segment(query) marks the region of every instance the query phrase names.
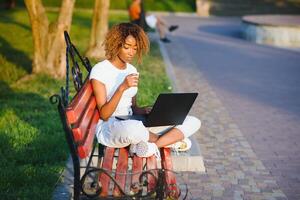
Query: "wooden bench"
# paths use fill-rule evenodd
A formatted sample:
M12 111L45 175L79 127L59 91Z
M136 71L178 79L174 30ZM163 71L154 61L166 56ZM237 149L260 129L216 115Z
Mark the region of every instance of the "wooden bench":
M176 178L172 170L172 165L171 150L168 148L161 148L161 161L157 162L156 157L142 158L135 156L130 156L128 152L129 147L123 148L112 148L103 146L96 141L95 132L96 126L100 116L97 108L92 86L88 78L89 73L91 69L88 59L82 58L75 47L71 42L67 32L65 32L65 37L67 45L67 51L66 56L67 62L66 87L61 89L61 95L53 95L50 99L52 103L57 103L59 112L72 158L74 171L74 189L73 193L74 199L90 198L105 199L167 199L178 199L180 195L180 190L176 182ZM71 71L75 90L75 95L69 103L69 71ZM87 71L87 78L83 81L79 62ZM71 62L72 68L68 69Z

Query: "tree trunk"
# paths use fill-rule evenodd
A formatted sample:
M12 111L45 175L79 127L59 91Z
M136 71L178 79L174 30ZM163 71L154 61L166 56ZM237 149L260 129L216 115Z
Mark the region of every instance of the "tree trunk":
M65 74L65 50L66 46L64 40L63 30L69 31L72 19L72 14L74 6L75 0L63 0L62 3L57 21L50 24L46 15L45 9L40 0L25 0L25 4L27 8L29 15L32 28L33 40L34 45L33 68L33 73L46 73L51 75L55 77L63 77Z
M40 0L25 0L25 4L27 8L31 24L34 48L33 59L32 68L33 73L38 73L43 71L43 67L47 53L46 49L47 43L47 39L49 23L45 10ZM48 70L50 69L44 69L44 71Z
M66 54L65 52L66 46L64 38L64 32L65 30L69 32L72 20L72 14L74 6L75 0L63 0L62 4L57 22L54 23L49 30L49 41L50 43L48 47L49 51L48 50L47 61L47 68L51 68L55 71L55 75L59 77L64 77L66 69Z
M93 15L92 29L91 31L89 47L86 53L87 57L96 59L100 59L105 57L104 46L103 48L102 43L108 30L108 16L110 0L95 0L95 5Z

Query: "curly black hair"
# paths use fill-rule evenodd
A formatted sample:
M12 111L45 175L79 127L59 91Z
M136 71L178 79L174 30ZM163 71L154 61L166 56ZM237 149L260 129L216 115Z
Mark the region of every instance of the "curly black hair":
M105 54L108 60L109 59L114 59L118 54L120 50L120 49L124 44L126 39L129 35L133 36L136 40L137 44L137 50L138 62L141 63L142 57L142 55L148 53L150 44L149 41L148 37L141 27L135 24L131 23L121 23L116 25L115 25L111 28L107 34L103 43L105 50Z

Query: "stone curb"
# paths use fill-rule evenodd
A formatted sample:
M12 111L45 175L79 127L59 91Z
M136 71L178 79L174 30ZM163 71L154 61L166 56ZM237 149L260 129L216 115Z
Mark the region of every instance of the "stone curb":
M188 171L201 172L205 172L205 168L203 158L201 154L200 147L196 139L192 136L190 138L192 142L192 146L190 151L186 153L182 153L178 155L176 155L176 154L172 156L173 160L173 165L174 171ZM165 68L168 76L170 79L173 89L174 92L180 92L181 90L177 83L176 82L176 77L173 66L170 59L166 49L163 43L159 41L158 36L158 34L154 35L154 33L149 33L149 37L154 40L158 41L161 53L165 64ZM197 163L197 165L194 164Z

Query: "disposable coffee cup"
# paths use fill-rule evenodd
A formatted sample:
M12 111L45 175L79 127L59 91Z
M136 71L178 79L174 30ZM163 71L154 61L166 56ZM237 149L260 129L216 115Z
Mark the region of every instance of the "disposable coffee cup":
M139 77L139 73L137 71L136 73L132 73L132 75L138 78Z

